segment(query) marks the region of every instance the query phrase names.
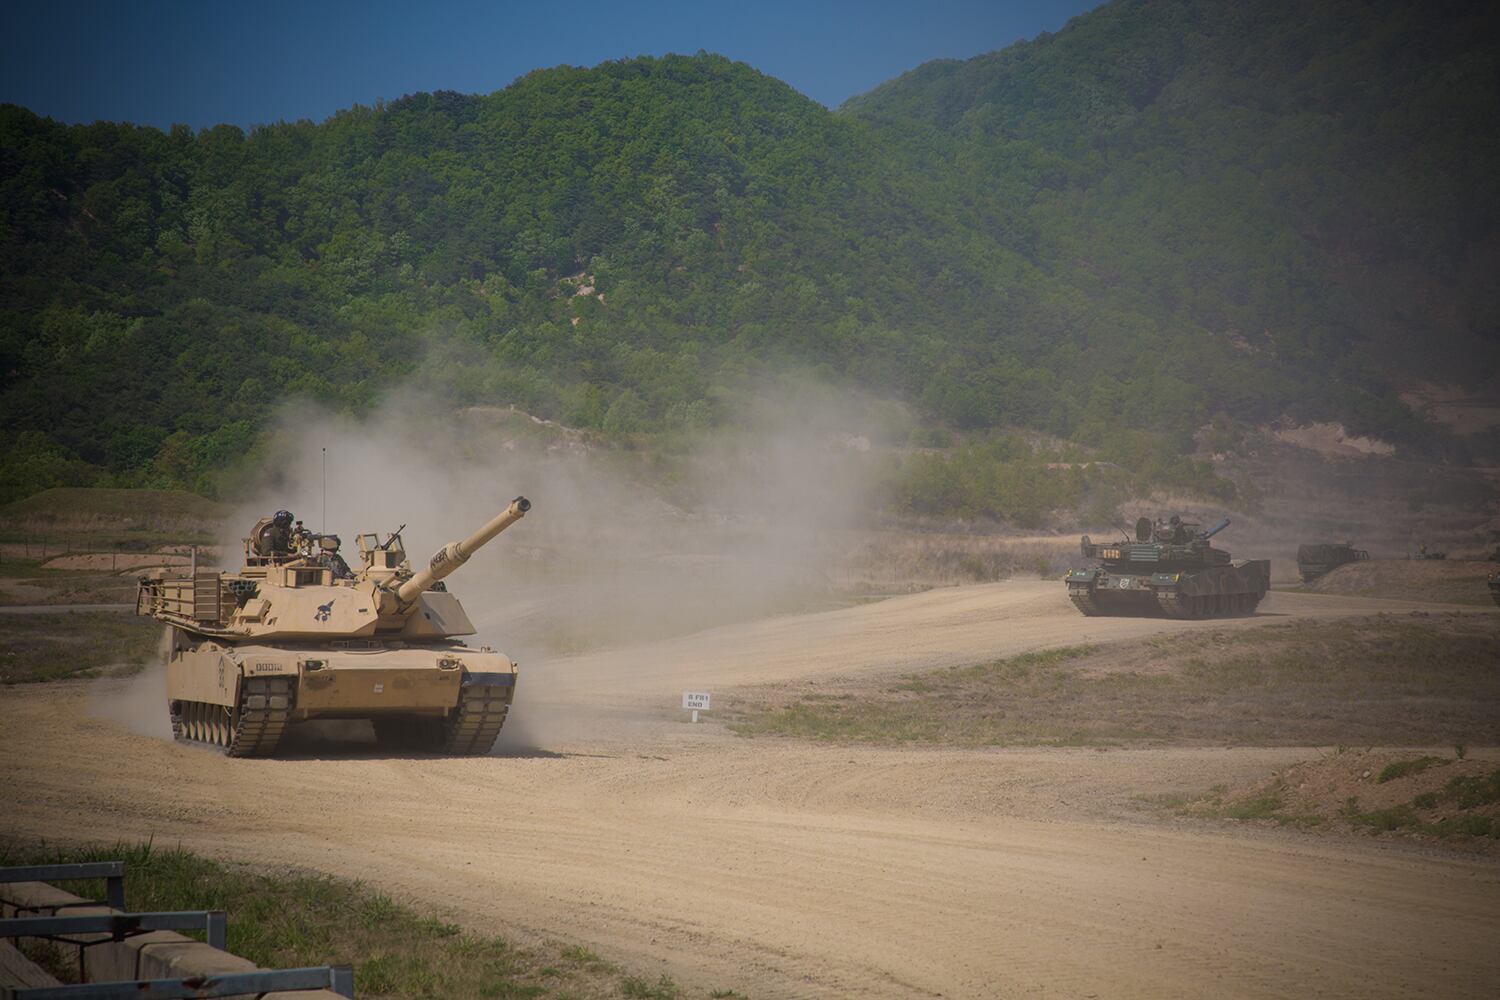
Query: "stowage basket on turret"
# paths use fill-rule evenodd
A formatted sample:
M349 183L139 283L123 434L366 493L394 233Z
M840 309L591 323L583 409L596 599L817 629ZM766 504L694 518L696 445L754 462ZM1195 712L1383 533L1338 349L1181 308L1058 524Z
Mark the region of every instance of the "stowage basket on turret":
M1209 540L1231 523L1227 517L1208 532L1175 516L1165 521L1142 518L1136 523L1135 539L1095 544L1085 535L1081 542L1083 557L1097 561L1097 566L1070 571L1066 577L1069 597L1084 615L1163 615L1175 618L1196 618L1250 615L1269 589L1270 565L1268 560L1232 561L1229 552L1213 548Z
M411 571L398 530L383 539L371 533L357 538L361 565L351 570L340 554L338 537L295 529L285 550L268 553L255 543L264 521L246 542L245 566L237 572L205 571L174 579L161 575L141 580L136 611L170 625L167 677L168 706L175 738L216 747L233 757L273 754L287 726L311 719L371 719L377 740L384 745L462 755L483 755L491 749L513 700L518 667L507 655L459 641L475 631L462 606L441 581L530 509L530 501L520 497L467 539L444 546L421 571Z

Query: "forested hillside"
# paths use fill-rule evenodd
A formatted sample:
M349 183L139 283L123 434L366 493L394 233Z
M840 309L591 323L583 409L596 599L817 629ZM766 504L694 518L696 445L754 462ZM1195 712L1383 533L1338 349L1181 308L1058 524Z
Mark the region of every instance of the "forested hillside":
M790 366L911 403L926 421L960 430L1025 426L1121 453L1180 452L1208 419L1339 418L1356 428L1431 447L1435 434L1395 399L1403 378L1465 378L1497 368L1497 54L1493 30L1466 5L1117 0L1049 36L970 61L928 64L833 113L752 68L705 54L536 71L492 95L419 94L324 121L164 132L122 124L60 125L14 105L0 107L0 412L9 435L0 475L0 500L50 486L98 482L214 489L214 474L252 442L279 401L298 395L357 412L422 364L445 371L445 405L508 404L616 436L707 427L722 419L721 389Z
M1091 300L1128 304L1165 325L1183 324L1234 341L1247 353L1276 357L1297 369L1330 372L1338 386L1393 375L1457 379L1495 370L1500 359L1500 186L1494 180L1500 167L1500 18L1483 4L1331 0L1119 0L1075 20L1061 33L970 60L929 63L850 102L845 109L916 150L943 148L966 189L1005 205L1027 205L1040 266ZM1229 410L1240 413L1250 401L1235 399Z

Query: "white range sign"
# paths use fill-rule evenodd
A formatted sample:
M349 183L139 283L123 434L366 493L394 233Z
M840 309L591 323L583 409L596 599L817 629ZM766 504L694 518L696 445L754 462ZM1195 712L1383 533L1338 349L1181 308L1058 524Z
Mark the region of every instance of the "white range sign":
M710 709L711 694L707 692L688 692L684 691L682 702L682 708L698 711L706 711Z

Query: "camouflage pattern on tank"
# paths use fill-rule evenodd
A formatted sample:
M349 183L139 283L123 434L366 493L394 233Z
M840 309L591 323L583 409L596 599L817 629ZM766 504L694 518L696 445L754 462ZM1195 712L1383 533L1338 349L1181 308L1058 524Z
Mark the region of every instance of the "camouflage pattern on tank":
M1134 540L1127 538L1117 542L1095 543L1086 535L1081 539L1081 554L1099 565L1070 571L1065 578L1070 598L1084 615L1162 615L1175 618L1200 618L1251 614L1270 587L1269 560L1232 561L1230 553L1212 547L1209 539L1230 524L1228 517L1208 531L1175 515L1166 520L1138 519Z
M476 631L458 600L442 580L530 509L530 501L520 497L466 540L448 544L418 572L408 564L399 529L383 538L371 533L358 537L361 568L353 571L342 558L338 536L312 533L298 525L267 542L270 519L262 519L245 541L245 565L234 573L207 570L176 578L160 574L140 580L136 612L166 623L171 631L166 667L168 707L175 738L213 746L234 757L273 754L288 726L313 719L369 719L381 744L456 754L488 753L513 702L518 669L511 657L484 646L473 648L458 639Z

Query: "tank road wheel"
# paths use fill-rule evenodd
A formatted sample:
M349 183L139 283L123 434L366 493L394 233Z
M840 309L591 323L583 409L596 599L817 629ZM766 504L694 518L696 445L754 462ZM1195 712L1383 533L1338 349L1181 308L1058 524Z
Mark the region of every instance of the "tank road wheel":
M226 748L229 746L232 736L232 714L229 706L217 705L211 705L213 724L213 740L216 745Z
M504 686L480 683L466 683L461 689L460 703L444 722L444 751L456 755L483 755L489 752L503 725L514 694L514 681Z
M258 678L246 682L237 714L225 705L188 701L168 702L174 740L211 746L238 757L268 754L274 750L289 716L293 699L293 680L289 678Z

